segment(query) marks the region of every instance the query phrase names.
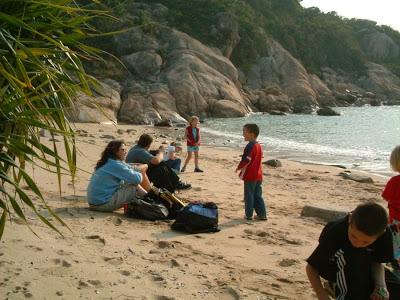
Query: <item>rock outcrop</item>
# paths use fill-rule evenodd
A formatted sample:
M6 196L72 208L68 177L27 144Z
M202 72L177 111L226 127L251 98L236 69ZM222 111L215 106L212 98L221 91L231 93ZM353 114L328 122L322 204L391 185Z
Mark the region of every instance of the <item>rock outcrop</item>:
M388 103L396 104L400 102L400 78L395 75L386 68L384 66L370 62L366 64L368 71L368 77L359 79L359 85L364 88L374 93L379 95Z
M317 114L323 116L338 116L341 114L337 112L336 111L329 107L323 107L317 111Z
M209 25L209 40L215 41L209 47L189 35L170 27L170 12L167 6L157 3L144 3L136 1L126 1L124 9L126 14L120 19L125 30L121 33L102 40L100 44L120 60L108 60L102 64L97 62L87 66L88 71L101 80L101 89L95 90L93 98L80 94L74 108L70 114L71 120L85 122L103 122L108 120L142 124L154 124L167 119L173 124L182 124L190 115L197 115L202 118L213 117L241 117L251 112L258 111L276 114L295 113L313 113L322 107L400 104L400 78L378 63L366 63L366 73L362 77L325 67L321 69L319 75L309 74L302 64L277 42L267 35L260 34L258 53L239 69L229 59L235 56L235 49L244 37L237 18L232 12L218 12L212 17L213 23ZM400 47L390 36L371 27L357 31L357 37L363 50L369 58L379 62L400 57ZM100 106L103 112L94 110Z
M230 60L217 51L204 45L186 34L164 26L158 26L150 39L145 37L139 29L133 29L124 34L129 36L131 47L125 44L125 39L114 37L114 47L125 54L122 58L129 72L128 77L123 84L122 103L118 116L121 121L148 124L154 123L164 119L169 119L174 123L182 122L191 115L198 115L202 117L234 117L243 116L252 111L253 107L249 99L243 95L238 77L238 72ZM143 40L148 41L148 49L135 47Z
M82 93L79 93L70 111L67 113L70 120L77 122L99 123L108 122L117 122L117 115L121 105L120 90L120 85L115 81L109 79L101 82L93 88L93 95L90 96Z
M332 94L329 90L321 81L317 83L321 86L317 86L315 77L309 75L301 63L297 60L277 42L271 39L267 39L266 45L268 56L262 57L253 65L247 75L246 88L258 91L258 101L254 104L261 110L267 112L273 110L291 111L295 113L311 113L318 105L318 101L320 94L317 88L324 92L327 96ZM272 89L280 92L272 93L265 92ZM313 84L309 79L312 78Z

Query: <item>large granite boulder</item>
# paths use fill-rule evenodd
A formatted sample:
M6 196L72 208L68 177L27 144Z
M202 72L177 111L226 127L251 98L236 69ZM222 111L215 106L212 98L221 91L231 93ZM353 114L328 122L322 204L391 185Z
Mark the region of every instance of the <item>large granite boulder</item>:
M222 100L216 101L211 105L211 112L214 117L218 117L222 118L227 117L242 117L247 108L242 106L244 104L238 101L234 101L225 99Z
M161 56L153 50L146 51L142 51L136 52L126 56L122 57L122 61L123 61L125 65L131 73L142 79L146 79L156 81L157 77L160 73L160 70L163 62Z
M111 42L113 53L115 53L120 57L126 56L136 52L150 50L157 51L160 47L158 41L151 35L145 33L141 27L137 26L131 28L123 33L114 35Z
M118 115L118 119L125 122L139 124L154 124L159 122L162 120L168 120L172 123L184 123L187 121L177 113L176 100L170 93L168 87L164 85L149 85L147 86L136 83L126 87L122 95L122 104Z
M337 112L336 111L329 107L323 107L318 110L317 109L317 114L321 116L338 116L341 114Z
M230 117L244 116L255 108L250 101L242 92L240 83L238 79L238 71L227 57L223 56L220 51L206 46L186 34L158 24L148 39L141 29L133 28L127 32L122 34L124 38L114 37L114 46L123 55L122 59L128 71L122 93L123 102L118 116L121 121L128 122L149 124L158 122L162 119L169 119L173 122L180 122L192 115L203 117L223 116ZM147 48L136 46L143 40L148 42ZM217 111L220 107L224 112Z
M260 111L265 112L271 113L273 111L290 112L291 110L291 103L288 96L284 94L272 94L267 91L269 90L262 90L257 92L257 101L255 105Z
M121 104L121 100L119 92L120 88L119 84L111 79L107 79L106 82L99 82L99 84L94 87L92 95L87 95L83 93L79 93L76 98L71 109L67 113L68 118L70 121L77 122L100 123L117 122L117 114Z
M167 47L169 51L167 65L164 72L169 89L173 97L175 98L178 111L182 116L187 117L194 114L204 117L210 117L218 115L211 107L215 107L215 101L226 100L224 106L228 100L240 104L230 106L237 108L224 113L228 116L237 116L238 109L241 111L240 115L243 116L250 111L250 101L242 96L240 89L240 84L238 80L238 72L230 60L196 40L185 34L174 30L164 30L161 35L162 40L168 41ZM228 114L232 111L232 115Z
M261 58L253 65L247 75L246 85L249 89L258 90L277 86L281 89L283 94L287 96L291 106L292 111L296 113L310 113L318 106L317 99L318 94L313 88L310 82L308 73L298 60L297 60L277 42L271 39L266 39L266 45L267 51L269 55Z
M371 91L375 94L382 96L386 99L390 101L395 101L400 99L400 78L395 75L383 66L378 64L369 62L366 65L368 69L368 76L360 79L358 83L361 86Z

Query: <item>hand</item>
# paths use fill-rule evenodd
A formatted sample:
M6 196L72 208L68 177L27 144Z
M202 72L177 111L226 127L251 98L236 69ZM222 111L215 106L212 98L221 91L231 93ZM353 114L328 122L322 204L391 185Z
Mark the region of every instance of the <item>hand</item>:
M132 163L134 164L130 164L131 166L137 170L142 173L147 171L148 167L148 165L146 164L136 163Z
M375 287L374 291L373 292L370 297L371 300L388 300L389 298L389 293L386 287Z

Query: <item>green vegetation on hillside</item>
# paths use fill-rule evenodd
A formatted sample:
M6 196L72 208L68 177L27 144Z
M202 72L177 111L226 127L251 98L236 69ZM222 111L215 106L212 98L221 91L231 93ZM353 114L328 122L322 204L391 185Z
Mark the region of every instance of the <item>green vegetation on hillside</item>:
M362 28L368 27L386 34L400 47L400 33L386 26L377 26L375 22L364 20L351 20L338 16L335 12L323 13L317 8L302 8L300 0L191 0L126 0L122 1L112 0L106 0L107 5L115 8L115 12L121 15L127 12L132 13L127 7L133 3L143 3L153 5L160 3L168 8L167 25L174 27L211 46L221 47L227 42L223 36L216 34L213 30L220 14L227 13L233 16L238 23L240 40L234 49L231 58L234 64L245 70L259 57L267 54L265 42L265 36L269 36L275 39L295 57L300 60L309 72L320 74L323 67L328 67L356 75L363 74L366 70L365 63L368 57L362 50L356 33ZM400 57L380 62L384 64L396 73L400 75ZM158 22L157 16L150 21L150 14L136 20L136 24L144 25Z

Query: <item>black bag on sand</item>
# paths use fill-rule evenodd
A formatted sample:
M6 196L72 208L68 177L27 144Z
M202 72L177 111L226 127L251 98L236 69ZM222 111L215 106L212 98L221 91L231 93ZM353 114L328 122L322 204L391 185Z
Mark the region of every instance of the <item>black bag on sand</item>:
M191 203L184 207L176 213L176 221L171 225L171 229L180 231L184 231L190 233L200 233L217 232L221 230L218 227L218 209L216 204L212 202L208 202L206 203Z
M389 300L396 300L400 299L400 278L397 277L392 271L387 268L385 268L385 279L387 287L388 290L390 295Z
M136 202L132 203L129 203L126 213L127 217L134 218L144 219L153 221L158 220L166 219L169 214L169 211L165 205L161 203L154 199L145 196L144 198L138 198Z
M180 180L178 176L169 166L164 163L166 162L160 162L160 164L156 165L149 164L148 170L146 172L149 179L157 188L162 188L166 189L172 193L174 192L177 187Z
M177 212L179 211L189 203L190 202L185 199L183 199L178 197L172 193L165 189L161 189L158 198L167 208L169 212L168 218L171 219L175 219Z

